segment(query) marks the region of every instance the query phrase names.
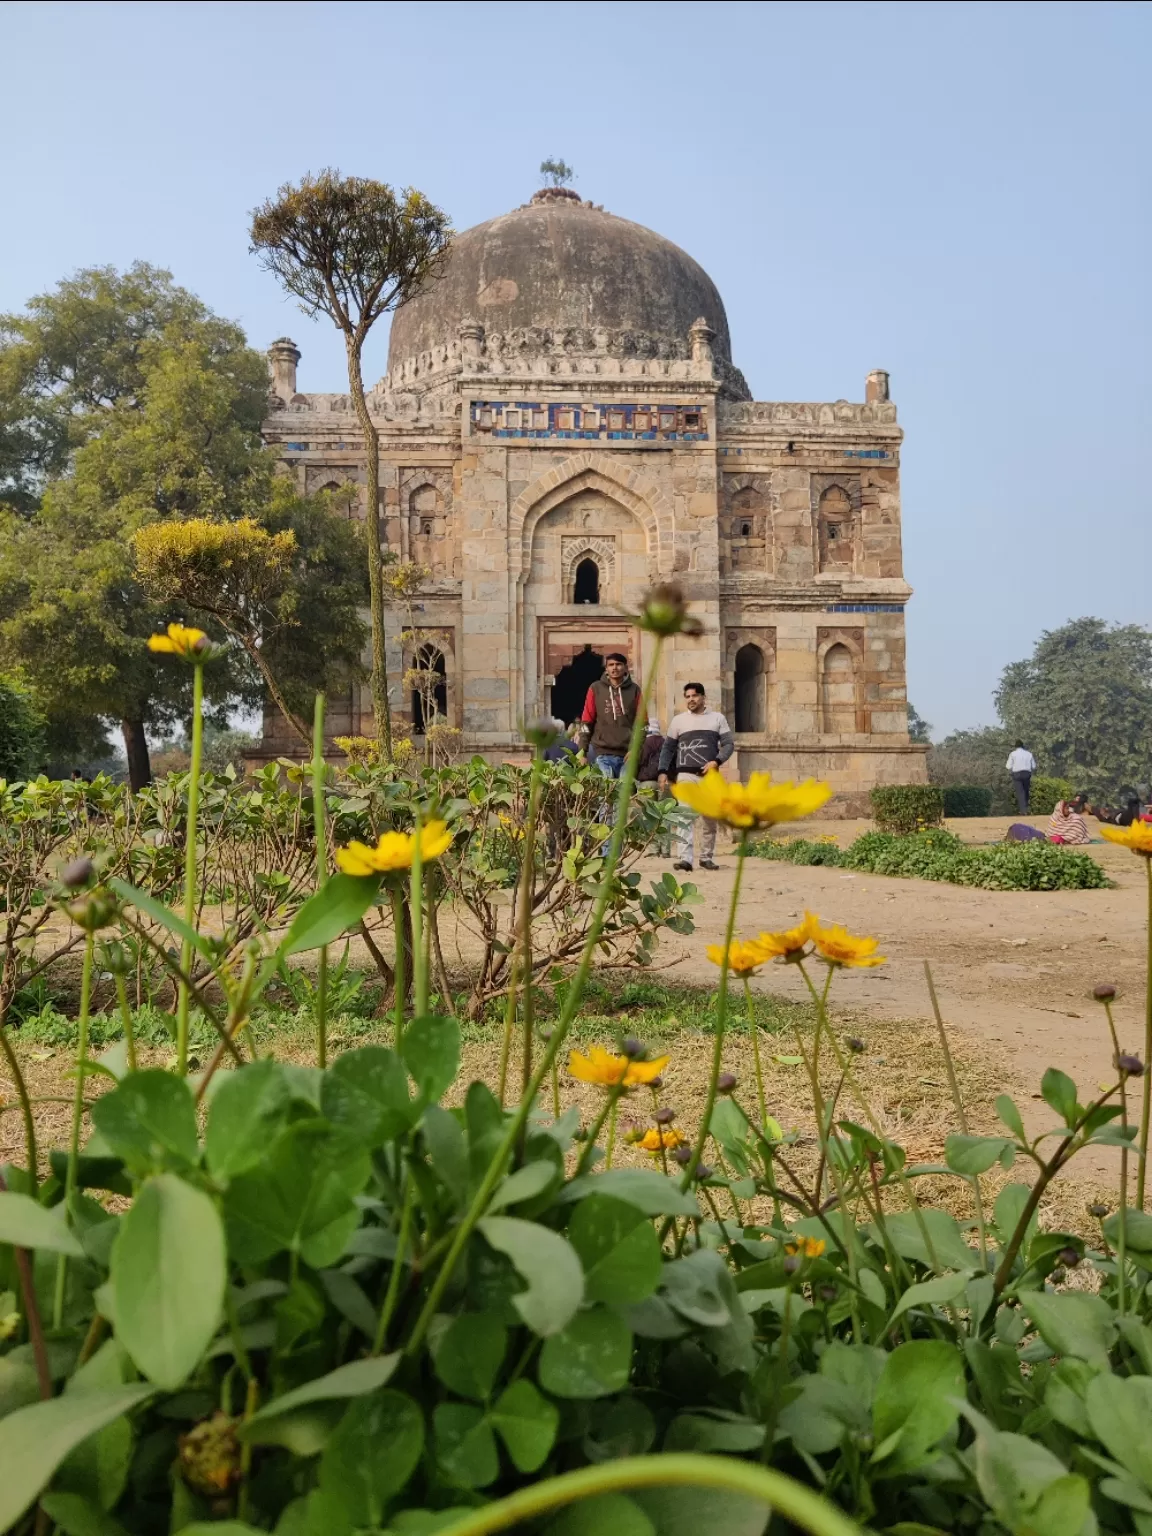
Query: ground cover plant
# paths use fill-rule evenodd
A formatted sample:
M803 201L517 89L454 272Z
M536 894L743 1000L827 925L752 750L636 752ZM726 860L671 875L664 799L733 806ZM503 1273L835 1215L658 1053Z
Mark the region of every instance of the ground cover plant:
M991 890L1048 890L1101 889L1111 884L1100 864L1090 856L1037 840L1024 843L973 847L942 828L903 836L884 832L867 832L843 850L832 840L782 839L765 838L755 841L749 851L757 857L805 865L828 865L876 874L939 881Z
M188 777L183 878L169 903L82 858L61 872L45 901L81 934L74 1105L65 1145L2 1170L0 1288L8 1288L0 1361L0 1526L24 1532L330 1533L529 1530L569 1536L604 1528L639 1536L703 1527L733 1532L1070 1535L1152 1530L1152 1477L1143 1425L1152 1396L1152 1215L1145 1211L1149 1049L1115 1039L1115 1079L1086 1093L1056 1070L1040 1086L1053 1128L1037 1138L1005 1095L997 1135L974 1134L958 1089L943 1161L924 1166L908 1159L860 1087L857 1050L827 1012L838 969L883 965L876 941L808 918L789 930L738 937L741 876L753 833L812 814L829 794L821 785L726 784L717 774L677 792L683 803L736 829L737 863L724 941L710 951L718 976L711 1055L696 1124L682 1124L662 1098L669 1053L649 1050L639 1027L599 1043L575 1037L626 847L641 723L594 874L592 911L579 957L546 1019L537 1019L533 929L545 731L536 732L525 814L508 856L518 900L503 1004L500 1084L458 1083L463 1023L432 1008L431 888L472 826L464 809L407 786L397 822L371 839L330 835L321 752L312 765L310 889L286 925L257 927L242 943L198 923L198 774ZM93 1061L89 1035L99 944L142 910L168 934L163 960L176 984L174 1067L141 1064L130 1031L116 1055ZM730 1018L756 1024L748 977L769 964L795 965L808 986L810 1027L794 1037L819 1126L817 1154L804 1162L766 1095L761 1031L750 1027L755 1070L744 1084L721 1071ZM400 895L408 907L394 931L392 1043L351 1048L329 1061L329 999L347 985L342 945L368 912ZM1044 1195L1082 1147L1113 1146L1123 1164L1115 1210L1101 1206L1094 1239L1037 1228ZM318 959L309 1007L316 1065L277 1061L248 1029L263 994L300 955ZM680 624L676 594L656 593L640 619L655 635L649 689L664 636ZM974 1216L967 1225L919 1196L946 1179L970 1192ZM561 1071L594 1095L592 1117L553 1109ZM168 636L197 679L209 656L195 631ZM1108 829L1146 863L1152 898L1152 832ZM648 1167L621 1166L614 1154L625 1134L651 1157ZM193 1074L189 1046L204 1025L216 1044ZM1111 1028L1111 989L1099 988L1101 1028ZM940 1057L955 1082L943 1024Z

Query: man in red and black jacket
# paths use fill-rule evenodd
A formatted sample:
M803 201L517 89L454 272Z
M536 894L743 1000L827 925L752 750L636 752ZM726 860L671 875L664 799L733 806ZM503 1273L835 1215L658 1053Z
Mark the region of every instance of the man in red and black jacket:
M585 745L590 741L596 752L595 765L603 775L616 780L621 777L628 752L634 723L640 702L641 690L629 675L627 658L618 652L605 657L605 676L589 688L581 718Z

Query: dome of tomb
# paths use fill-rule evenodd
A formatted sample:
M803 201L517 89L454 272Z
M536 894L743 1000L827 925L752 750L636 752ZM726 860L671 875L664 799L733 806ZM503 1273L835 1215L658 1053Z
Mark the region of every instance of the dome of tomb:
M701 266L675 244L645 227L608 213L564 187L539 190L528 204L455 235L441 276L396 312L391 329L388 371L392 385L432 368L457 349L461 326L482 326L484 348L489 356L535 353L685 359L690 356L689 329L700 319L715 333L710 344L725 395L750 398L742 376L733 368L727 319L718 290Z

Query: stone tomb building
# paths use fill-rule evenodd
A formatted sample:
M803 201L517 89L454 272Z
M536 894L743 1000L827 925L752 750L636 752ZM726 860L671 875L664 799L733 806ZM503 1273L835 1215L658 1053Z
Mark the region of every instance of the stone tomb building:
M902 571L899 480L900 429L884 371L867 375L864 403L755 403L732 359L725 308L710 278L686 253L658 235L560 189L544 189L526 205L456 236L443 276L393 317L387 375L368 395L381 435L381 513L388 549L429 569L416 620L435 632L444 711L470 748L498 759L524 753L519 723L547 711L572 720L607 651L622 650L639 676L651 641L628 623L646 588L657 579L678 581L705 632L668 643L652 710L664 725L680 706L684 682L701 679L736 730L739 771L828 778L847 813L872 785L924 780L924 749L909 743L906 712L904 607L911 594ZM359 430L348 395L297 392L297 347L282 339L270 348L273 396L265 432L304 491L349 484L352 505L365 479ZM371 696L366 685L328 707L332 735L372 733ZM391 626L389 666L397 728L419 728L417 701L404 695L399 612ZM293 754L297 746L273 711L265 719L264 754Z

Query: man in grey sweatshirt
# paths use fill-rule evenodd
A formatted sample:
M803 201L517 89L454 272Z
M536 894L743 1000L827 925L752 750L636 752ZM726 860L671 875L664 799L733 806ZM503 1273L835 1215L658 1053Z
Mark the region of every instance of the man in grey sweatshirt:
M734 749L733 733L724 715L709 709L703 684L690 681L684 688L686 710L673 717L660 756L659 786L666 789L670 774L679 782L695 782L730 758ZM689 813L684 816L677 833L675 870L693 870L694 819ZM717 824L709 818L701 818L701 869L717 870L714 858Z

